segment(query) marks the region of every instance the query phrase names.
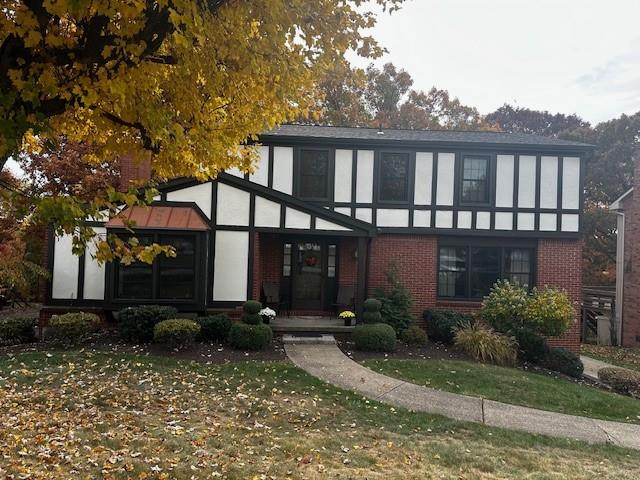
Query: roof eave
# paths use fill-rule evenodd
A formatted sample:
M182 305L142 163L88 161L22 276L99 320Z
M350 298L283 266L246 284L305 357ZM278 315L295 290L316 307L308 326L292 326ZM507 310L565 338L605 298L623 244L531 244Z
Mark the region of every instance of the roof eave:
M373 146L400 145L406 148L418 147L449 148L453 146L462 147L469 149L516 150L552 152L565 151L585 153L592 152L596 147L595 145L585 144L550 145L527 143L482 142L447 141L413 140L378 138L372 139L348 137L305 136L295 135L267 134L258 135L259 143L279 142L297 144L320 143L330 143L338 145L369 145Z

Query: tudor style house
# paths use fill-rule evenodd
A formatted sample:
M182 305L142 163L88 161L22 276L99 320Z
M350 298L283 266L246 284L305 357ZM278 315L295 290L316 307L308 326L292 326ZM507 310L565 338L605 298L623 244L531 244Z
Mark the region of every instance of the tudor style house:
M260 136L258 167L250 174L229 170L214 181L203 183L181 177L160 186L161 195L150 208L132 208L122 215L136 222L136 235L141 241L171 244L176 248L177 258L160 258L152 265L97 264L89 251L81 257L73 256L69 237L50 238L49 265L52 273L44 316L58 309L89 308L113 311L133 303L171 304L183 311L198 312L237 308L244 300L275 297L283 313L314 315L332 311L343 291L353 291L355 311L376 288L386 286L386 272L395 264L401 280L414 296L414 312L419 319L426 308L476 309L497 279L506 278L531 286L550 285L566 289L578 308L581 282L581 223L584 163L593 148L587 144L529 135L483 132L398 130L285 125ZM113 232L126 235L121 217L94 226L99 233ZM574 326L558 343L576 350L579 344L579 318Z

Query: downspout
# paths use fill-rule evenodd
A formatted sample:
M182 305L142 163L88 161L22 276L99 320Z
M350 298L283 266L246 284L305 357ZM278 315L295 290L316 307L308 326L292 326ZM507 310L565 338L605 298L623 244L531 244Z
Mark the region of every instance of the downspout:
M615 307L615 315L616 345L622 345L623 331L624 326L623 323L624 279L625 237L625 213L614 209L614 213L618 216L617 221L617 241L616 264L616 284Z

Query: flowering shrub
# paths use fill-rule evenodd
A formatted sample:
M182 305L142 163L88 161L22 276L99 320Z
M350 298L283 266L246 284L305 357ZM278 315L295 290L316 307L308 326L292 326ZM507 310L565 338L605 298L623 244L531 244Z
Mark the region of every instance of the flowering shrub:
M499 280L493 287L488 295L484 300L482 305L481 314L482 318L497 331L502 332L507 332L515 330L523 326L525 319L526 312L529 301L529 295L526 288L517 284L513 284L506 280Z
M528 303L525 314L527 322L534 329L543 335L550 336L557 336L562 334L567 331L574 319L575 313L574 309L566 293L557 289L546 287L542 289L534 288L533 293Z
M344 311L339 314L339 318L344 319L351 319L356 317L354 316L356 316L354 312L346 310L347 311Z
M484 299L481 311L482 318L498 332L514 334L524 328L540 335L549 336L555 336L562 335L570 326L574 318L575 311L566 293L558 289L547 287L540 289L534 288L532 292L528 293L525 287L503 280L496 282L488 296Z

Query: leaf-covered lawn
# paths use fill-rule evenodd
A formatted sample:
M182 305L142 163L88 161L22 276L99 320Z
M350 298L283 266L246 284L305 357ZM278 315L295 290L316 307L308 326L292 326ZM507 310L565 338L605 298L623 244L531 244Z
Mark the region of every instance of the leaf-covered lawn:
M623 422L640 423L640 401L632 398L612 393L584 384L578 383L559 377L541 373L527 372L521 369L504 367L473 362L450 360L369 360L364 364L377 371L418 384L452 392L476 396L503 402L570 414Z
M391 408L323 384L286 362L210 365L181 362L171 359L119 354L80 352L47 354L33 353L0 357L0 478L128 478L139 479L162 478L193 479L208 478L332 478L353 479L438 478L600 478L635 479L640 473L640 456L635 452L604 445L592 446L581 443L504 431Z
M640 348L630 348L607 346L603 346L583 344L582 347L582 354L606 362L623 367L635 370L640 371Z

